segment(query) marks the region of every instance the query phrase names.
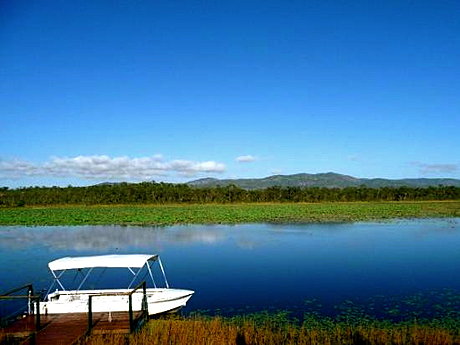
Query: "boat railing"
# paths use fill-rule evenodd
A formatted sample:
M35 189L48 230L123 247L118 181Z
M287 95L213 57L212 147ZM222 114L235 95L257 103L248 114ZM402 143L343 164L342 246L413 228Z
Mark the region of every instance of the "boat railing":
M128 296L128 306L129 320L130 332L132 332L139 328L148 318L148 308L146 288L146 283L144 280L140 283L129 292L117 292L101 293L93 294L89 295L88 304L88 328L87 333L90 334L94 326L93 319L93 299L95 298L107 296ZM142 293L143 295L141 305L141 314L136 318L134 318L132 296L135 292L142 288Z
M31 315L35 315L35 327L37 332L41 328L40 319L40 303L41 295L34 295L33 284L26 284L26 285L16 288L10 290L0 295L0 301L11 300L16 300L27 299L28 303L27 314ZM27 312L21 307L20 309L15 311L9 315L2 317L0 327L6 326L6 325L10 319L12 319L18 316L18 313ZM18 292L27 289L27 295L13 295Z

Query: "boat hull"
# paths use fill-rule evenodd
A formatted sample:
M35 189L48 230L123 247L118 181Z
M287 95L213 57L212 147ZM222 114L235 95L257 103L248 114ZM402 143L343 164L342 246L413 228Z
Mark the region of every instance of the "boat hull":
M89 310L89 296L92 296L92 312L117 312L129 310L129 297L125 294L133 290L125 289L114 289L112 290L90 290L68 291L57 291L49 294L47 301L40 303L40 313L45 314L80 313L87 313ZM149 315L153 315L170 312L184 307L195 291L190 290L163 288L148 288L146 292ZM143 295L142 291L138 291L132 294L132 311L138 311L142 309L142 303Z

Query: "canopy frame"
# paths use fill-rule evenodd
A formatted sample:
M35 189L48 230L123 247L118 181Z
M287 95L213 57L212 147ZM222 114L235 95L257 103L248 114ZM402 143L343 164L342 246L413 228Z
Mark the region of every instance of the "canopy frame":
M80 290L95 267L96 268L126 268L133 276L133 277L128 286L128 290L133 285L143 268L147 266L147 271L155 288L157 287L152 271L152 267L155 261L157 260L167 289L169 285L160 257L156 255L130 254L124 255L105 255L86 257L74 257L76 258L67 257L52 261L48 265L54 279L46 294L47 297L56 283L63 291L67 291L60 279L67 270L74 270L83 271L84 269L88 269L76 291ZM126 264L122 263L126 261Z

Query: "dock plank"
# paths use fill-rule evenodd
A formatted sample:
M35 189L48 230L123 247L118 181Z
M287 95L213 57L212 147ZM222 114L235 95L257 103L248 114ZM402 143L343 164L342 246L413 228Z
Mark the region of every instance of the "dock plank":
M79 313L73 314L56 314L56 318L36 334L35 339L35 345L70 345L74 343L86 333L87 327L87 318L86 314Z
M87 334L88 326L88 314L84 313L68 313L64 314L53 314L41 317L42 321L42 328L32 337L30 337L23 342L24 345L30 344L43 345L72 345ZM130 333L129 316L128 312L114 312L109 314L110 313L93 313L93 325L92 334L106 334L110 333L125 334ZM12 336L25 337L34 333L35 327L35 320L33 314L18 320L3 330L3 333ZM139 316L141 312L135 312L135 317Z

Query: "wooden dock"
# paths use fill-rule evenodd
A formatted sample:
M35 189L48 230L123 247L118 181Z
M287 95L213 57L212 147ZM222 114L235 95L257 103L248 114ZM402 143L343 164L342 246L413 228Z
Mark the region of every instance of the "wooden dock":
M2 335L7 342L16 344L33 345L71 345L76 343L88 334L88 313L69 313L65 314L41 315L41 328L36 332L34 315L26 316L14 322L0 332L0 343L2 343ZM93 313L93 327L90 334L111 334L115 333L122 334L126 334L130 333L130 321L128 312L116 312L106 313ZM135 312L137 318L142 312Z
M46 314L33 314L33 310L40 311L40 295L33 295L33 288L31 283L0 295L0 300L19 300L24 299L28 300L30 314L21 316L4 328L0 329L0 345L7 344L40 345L73 345L90 334L127 334L134 331L143 325L148 318L148 309L146 291L146 282L144 280L129 292L121 293L100 293L88 296L88 313L80 313ZM92 299L103 296L128 296L128 312L92 312ZM142 288L143 295L141 311L134 311L132 305L132 294ZM15 295L13 294L26 289L28 291L26 295Z

